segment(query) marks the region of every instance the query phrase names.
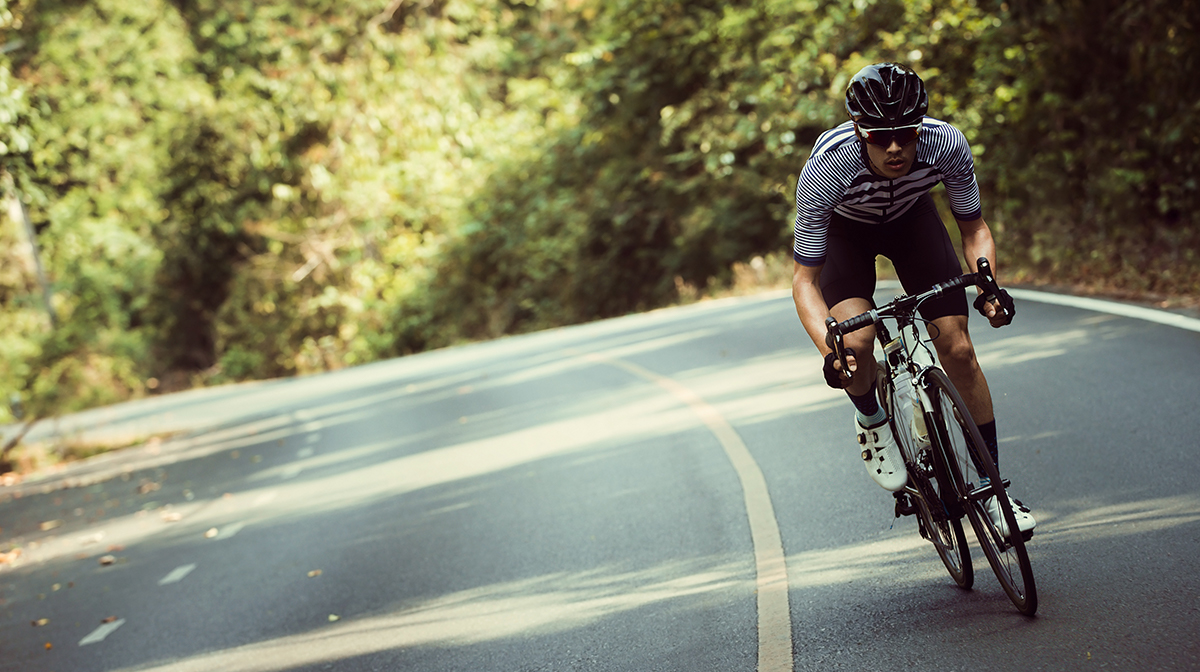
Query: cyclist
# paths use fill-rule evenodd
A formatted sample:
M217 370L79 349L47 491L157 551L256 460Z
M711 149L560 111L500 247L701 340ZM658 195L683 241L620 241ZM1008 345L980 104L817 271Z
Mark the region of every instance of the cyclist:
M826 317L842 321L873 308L876 255L890 258L906 293L916 293L961 274L963 270L929 192L939 181L945 184L952 212L962 235L963 252L974 273L975 258L986 257L995 269L996 246L982 214L972 155L964 134L952 125L927 116L928 96L922 79L910 68L892 62L865 66L849 83L844 104L851 119L821 134L799 176L796 195L793 296L800 321L825 359L823 373L829 386L846 391L855 407L855 433L868 471L880 486L895 493L904 487L908 475L875 390L874 328L867 328L845 336L849 378L827 340ZM967 326L968 305L964 288L920 306L942 365L976 421L994 459L998 458L996 426L988 384L978 364ZM995 328L1010 323L1013 313L1012 299L1003 291L991 302L980 295L974 305ZM1014 514L1021 532L1031 531L1037 522L1018 501ZM994 523L1007 536L1007 526L993 498L988 508Z

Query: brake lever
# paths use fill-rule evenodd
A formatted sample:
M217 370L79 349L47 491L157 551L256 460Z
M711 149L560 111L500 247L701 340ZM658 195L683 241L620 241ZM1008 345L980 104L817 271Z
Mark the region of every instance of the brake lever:
M829 316L826 320L827 333L826 338L826 344L832 349L842 365L842 373L846 376L847 380L852 380L852 373L849 368L846 356L844 344L844 338L842 333L835 318Z
M978 284L983 291L975 300L974 307L982 314L982 304L995 301L1003 317L1009 318L1006 324L1010 324L1016 312L999 299L1001 291L997 283L989 262L986 257L979 257L976 264Z

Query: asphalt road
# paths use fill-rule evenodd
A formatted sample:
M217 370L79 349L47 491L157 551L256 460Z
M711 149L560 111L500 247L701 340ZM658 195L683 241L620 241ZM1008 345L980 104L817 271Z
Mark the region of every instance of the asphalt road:
M1200 333L1154 322L1025 300L1013 325L997 331L973 318L973 335L996 399L1003 470L1040 522L1029 548L1041 600L1036 618L1018 615L977 550L975 589L955 587L911 518L894 519L891 496L873 484L856 458L848 401L823 385L815 352L805 342L787 296L775 294L708 303L415 356L316 377L190 393L85 415L71 432L191 427L190 435L102 457L38 481L0 489L0 551L22 550L0 567L0 670L106 670L474 670L1200 670L1200 375Z

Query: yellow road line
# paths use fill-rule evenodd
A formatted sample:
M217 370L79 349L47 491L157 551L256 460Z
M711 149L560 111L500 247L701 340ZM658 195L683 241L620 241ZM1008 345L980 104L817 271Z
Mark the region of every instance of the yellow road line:
M787 568L777 521L762 471L740 437L719 411L690 389L678 382L626 361L589 353L585 359L618 367L657 384L689 407L718 439L736 472L742 487L749 521L756 564L756 583L759 644L758 642L758 672L791 672L793 668L792 645Z

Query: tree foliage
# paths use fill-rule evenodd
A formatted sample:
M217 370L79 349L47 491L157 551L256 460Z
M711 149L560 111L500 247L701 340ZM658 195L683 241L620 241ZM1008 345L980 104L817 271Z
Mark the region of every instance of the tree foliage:
M1001 270L1012 277L1086 283L1112 290L1196 293L1200 102L1197 56L1200 1L1031 0L694 0L343 0L95 0L0 0L0 165L31 216L59 322L46 317L23 228L11 217L0 218L0 389L19 392L34 413L49 414L181 386L308 373L475 339L616 315L670 303L683 290L727 283L733 263L789 248L795 179L818 133L843 120L842 99L849 76L868 63L892 59L915 66L931 89L931 114L962 127L975 150L985 209L1001 247Z

